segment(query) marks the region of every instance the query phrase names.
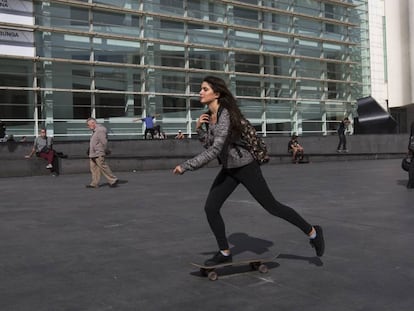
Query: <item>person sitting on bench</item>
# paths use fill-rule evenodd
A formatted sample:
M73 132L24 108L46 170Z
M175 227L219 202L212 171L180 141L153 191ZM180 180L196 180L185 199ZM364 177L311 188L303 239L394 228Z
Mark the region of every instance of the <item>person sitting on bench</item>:
M292 154L292 163L297 163L302 160L303 160L304 156L304 148L299 144L298 140L298 136L295 134L293 134L288 144L288 152Z
M43 128L40 131L40 135L35 139L31 152L27 155L24 157L28 159L35 155L44 159L47 160L48 164L46 166L47 169L53 169L54 153L54 151L52 147L53 141L51 137L47 137L46 134L46 130L47 129Z

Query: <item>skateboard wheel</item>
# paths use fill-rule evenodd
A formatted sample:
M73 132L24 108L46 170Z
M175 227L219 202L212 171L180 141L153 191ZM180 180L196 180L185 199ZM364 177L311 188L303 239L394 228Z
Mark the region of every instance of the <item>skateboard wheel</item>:
M266 273L268 272L268 268L265 264L261 264L258 268L259 272L262 273Z
M203 276L207 276L207 271L205 269L201 268L199 270L201 275Z
M252 270L258 270L260 265L261 264L255 263L257 262L253 262L249 264L251 265L250 266Z
M208 276L209 280L214 281L218 279L218 276L216 272L212 271L211 270L208 274Z

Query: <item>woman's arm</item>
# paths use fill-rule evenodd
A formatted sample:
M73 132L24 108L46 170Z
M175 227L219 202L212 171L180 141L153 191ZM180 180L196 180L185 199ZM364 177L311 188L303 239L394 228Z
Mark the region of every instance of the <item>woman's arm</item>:
M37 139L36 137L31 151L28 155L25 155L25 159L26 157L27 159L32 157L36 152Z
M225 109L223 109L214 130L214 140L212 145L207 147L207 149L191 159L187 160L179 166L182 168L183 172L187 170L195 170L205 165L219 156L224 146L227 136L229 132L230 124L230 119L228 111Z

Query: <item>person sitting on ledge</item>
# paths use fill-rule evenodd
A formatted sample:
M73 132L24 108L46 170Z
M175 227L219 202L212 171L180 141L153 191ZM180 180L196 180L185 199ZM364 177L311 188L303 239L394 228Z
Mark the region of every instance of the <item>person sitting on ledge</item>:
M176 134L175 139L177 139L182 140L180 139L185 139L185 135L183 134L181 130L179 130L177 136Z
M40 131L40 136L36 137L31 151L30 154L26 155L25 158L28 159L35 155L42 158L47 160L48 164L46 166L47 169L52 169L53 167L54 156L54 152L52 148L53 141L51 137L47 137L46 134L46 129L42 128Z
M298 140L298 136L295 134L293 134L288 144L288 152L292 154L292 163L297 163L302 160L303 160L304 156L304 148L299 144Z

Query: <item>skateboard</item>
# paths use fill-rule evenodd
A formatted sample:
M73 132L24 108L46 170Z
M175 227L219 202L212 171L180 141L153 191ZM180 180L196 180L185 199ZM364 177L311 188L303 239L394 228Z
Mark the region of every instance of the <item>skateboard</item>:
M261 273L268 273L268 266L265 264L272 261L272 259L258 258L260 259L255 259L249 259L224 263L212 266L206 266L202 264L192 263L190 264L200 269L200 275L207 276L209 280L214 281L218 279L218 275L216 271L218 269L233 266L237 266L250 265L251 270L258 271Z

